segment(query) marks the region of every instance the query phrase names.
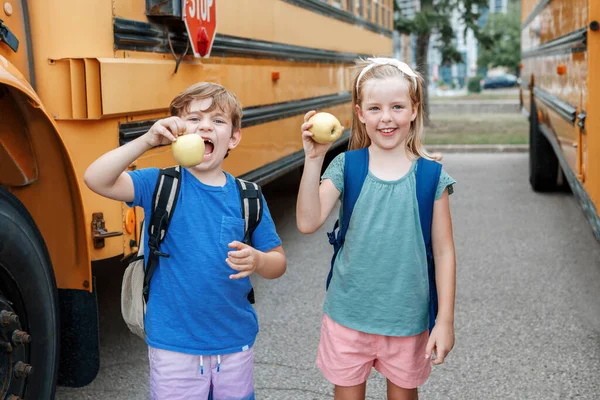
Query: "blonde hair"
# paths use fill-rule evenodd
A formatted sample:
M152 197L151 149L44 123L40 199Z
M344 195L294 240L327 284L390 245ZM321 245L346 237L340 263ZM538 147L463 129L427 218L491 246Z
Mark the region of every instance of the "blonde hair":
M219 84L208 82L199 82L189 87L176 96L172 101L169 107L171 116L180 116L184 113L189 112L189 107L193 100L202 100L210 97L213 100L211 105L206 111L211 111L218 107L223 112L230 116L232 123L232 132L240 129L243 111L240 103L236 95Z
M423 125L423 92L422 77L418 72L413 70L414 76L410 76L400 70L397 65L398 61L394 59L386 59L390 62L384 64L378 63L367 70L361 75L364 69L374 63L372 61L360 59L356 63L354 74L352 96L353 119L352 124L352 132L349 144L349 149L352 150L369 147L371 143L364 124L360 120L355 106L361 106L363 99L363 90L365 83L373 79L384 79L394 77L401 77L405 79L409 88L409 96L412 106L417 108L417 114L415 120L410 122L410 133L406 141L406 147L414 156L430 159L435 158L426 151L422 142L423 134L424 130Z

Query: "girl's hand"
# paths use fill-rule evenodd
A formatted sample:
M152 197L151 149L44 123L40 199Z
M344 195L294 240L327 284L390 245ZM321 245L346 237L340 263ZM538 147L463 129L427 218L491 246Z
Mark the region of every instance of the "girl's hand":
M432 363L438 365L444 362L445 358L454 346L454 328L452 323L444 322L436 322L428 341L426 348L426 353L425 358L432 359ZM435 354L435 358L431 357L433 351Z
M184 121L176 116L165 118L157 121L144 136L146 138L147 144L151 147L155 147L161 145L168 145L175 141L178 136L186 133L186 125Z
M229 242L229 247L237 249L238 250L228 252L228 257L226 260L227 264L233 269L240 272L239 273L230 275L230 279L240 279L246 277L255 272L257 268L259 255L257 250L250 246L238 241Z
M311 117L316 114L316 110L312 110L305 114L304 119L304 123L301 127L302 133L303 145L306 157L310 159L316 159L314 158L324 157L327 152L333 143L321 144L315 142L312 138L313 134L308 130L312 127L312 123L308 122Z

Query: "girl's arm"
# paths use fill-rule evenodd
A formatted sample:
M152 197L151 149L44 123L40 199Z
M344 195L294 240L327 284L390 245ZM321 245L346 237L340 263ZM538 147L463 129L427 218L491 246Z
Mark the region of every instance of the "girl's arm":
M297 207L297 226L301 233L312 233L318 230L323 224L332 210L341 193L335 186L331 180L326 179L319 185L320 175L325 155L331 146L331 144L321 144L314 142L311 137L312 133L307 130L311 128L312 124L306 121L315 114L315 111L310 111L304 117L305 122L302 126L302 136L305 154L305 160L303 173L298 194Z
M449 195L446 189L441 196L434 204L432 227L432 243L435 262L437 287L439 308L434 329L432 333L430 342L427 348L426 356L430 356L433 349L437 357L434 363L441 364L454 345L454 312L456 281L456 268L455 253L449 204Z

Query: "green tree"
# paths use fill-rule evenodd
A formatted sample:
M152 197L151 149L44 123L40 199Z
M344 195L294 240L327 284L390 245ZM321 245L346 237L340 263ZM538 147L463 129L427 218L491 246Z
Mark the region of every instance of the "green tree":
M478 61L478 66L482 68L505 67L512 69L518 77L519 73L519 65L521 61L521 32L520 11L517 4L512 1L507 14L490 14L488 19L483 29L480 33L479 41L480 43Z
M479 30L477 23L480 16L480 10L489 4L489 0L420 0L421 9L412 20L405 18L400 11L395 0L394 27L400 34L414 34L416 38L416 59L417 69L424 78L424 105L425 116L429 115L429 103L427 87L429 79L428 62L428 52L431 35L436 33L440 35L439 49L442 57L442 65L450 65L462 62L462 57L454 45L457 33L465 35L470 28L478 38ZM455 32L451 22L452 13L457 10L461 20L464 24L465 28L464 32Z

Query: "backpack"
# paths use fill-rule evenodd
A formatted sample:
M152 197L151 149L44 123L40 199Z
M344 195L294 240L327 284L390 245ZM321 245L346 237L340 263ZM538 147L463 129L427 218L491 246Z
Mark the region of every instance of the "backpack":
M153 211L148 219L150 222L147 233L145 229L145 219L141 225L138 254L129 262L124 274L121 293L121 309L123 317L129 329L140 338L145 339L144 320L149 294L151 278L159 264L160 257L167 258L171 255L160 252L159 247L164 239L176 205L180 188L181 174L180 165L168 168L161 169L156 184L152 199ZM245 221L245 229L243 242L250 245L252 236L262 217L262 195L260 186L254 183L235 178L240 194L242 216ZM144 245L146 232L149 236L148 245L150 252L147 264L144 266ZM251 304L255 303L253 287L247 296Z
M425 245L428 270L430 300L429 305L429 331L433 328L438 309L438 299L435 278L435 268L431 238L431 229L435 196L442 167L440 163L420 157L418 161L416 173L416 187L420 221ZM335 260L340 249L343 244L353 210L368 172L369 159L368 148L345 152L344 179L344 187L342 201L343 207L342 221L337 220L331 232L326 233L334 250L329 273L327 277L326 288L328 288L332 277Z

